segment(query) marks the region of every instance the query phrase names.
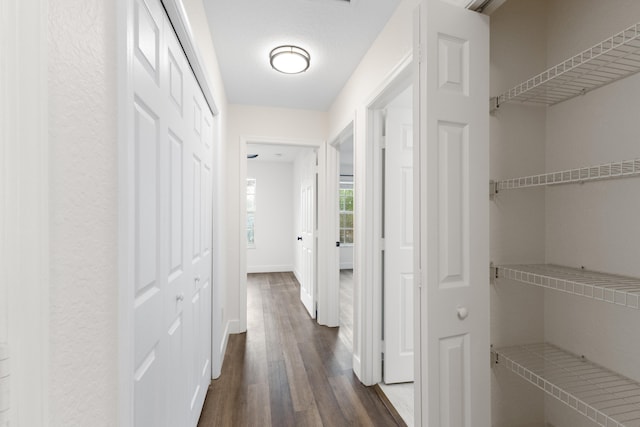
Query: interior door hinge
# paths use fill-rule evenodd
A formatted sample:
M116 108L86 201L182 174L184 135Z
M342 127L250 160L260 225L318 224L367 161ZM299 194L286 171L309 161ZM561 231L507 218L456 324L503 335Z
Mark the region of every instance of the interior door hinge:
M385 249L385 240L384 238L380 238L380 242L379 243L381 252L382 251L386 250Z
M420 289L422 288L422 273L420 269L418 269L416 273L417 273L417 276L415 281L416 283L417 288Z

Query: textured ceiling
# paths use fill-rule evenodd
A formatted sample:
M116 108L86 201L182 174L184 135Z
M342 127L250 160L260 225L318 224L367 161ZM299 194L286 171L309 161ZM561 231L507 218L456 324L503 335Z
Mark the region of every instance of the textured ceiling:
M400 0L273 0L204 0L228 100L232 104L257 105L327 111L330 106L368 49L393 13ZM283 44L295 44L305 49L311 54L311 66L306 72L296 75L281 74L271 68L268 55L272 49Z

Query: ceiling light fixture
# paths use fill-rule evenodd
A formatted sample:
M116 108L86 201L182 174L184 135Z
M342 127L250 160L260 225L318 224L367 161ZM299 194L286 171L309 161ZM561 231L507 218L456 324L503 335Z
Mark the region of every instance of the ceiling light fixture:
M289 74L296 74L304 72L309 68L310 62L310 56L308 52L300 47L290 45L278 46L269 53L271 67L282 73Z

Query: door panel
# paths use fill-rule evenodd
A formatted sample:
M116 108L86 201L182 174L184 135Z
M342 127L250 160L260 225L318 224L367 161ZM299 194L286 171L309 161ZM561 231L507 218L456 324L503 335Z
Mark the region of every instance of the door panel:
M210 379L211 319L211 234L212 178L211 125L213 118L163 8L158 0L135 0L132 19L133 33L133 92L132 96L133 134L129 175L133 203L129 218L133 227L134 268L131 282L134 299L134 370L131 374L134 387L134 420L136 426L196 426Z
M419 266L422 286L419 290L420 348L419 366L421 378L420 403L422 425L488 427L490 423L489 380L489 287L487 270L488 264L488 199L485 186L488 181L489 67L489 32L488 17L436 0L423 0L419 22L421 57L430 59L419 63L419 167L416 172L420 197L419 214L420 239Z
M384 333L385 349L383 379L386 384L413 381L414 350L413 345L413 291L414 283L413 260L413 109L393 107L386 110L385 131L385 165L384 169L385 179L385 207L384 292Z
M315 174L316 164L316 154L315 152L308 155L305 161L305 172L301 187L301 232L302 242L301 249L302 253L301 258L302 265L301 300L307 310L312 318L316 318L315 301L315 232L316 224L315 219L316 200L315 196L316 180Z
M163 15L157 4L137 0L134 7L134 58L133 66L136 91L133 101L133 166L135 173L132 177L133 197L134 255L135 271L133 281L134 315L134 369L132 373L134 388L134 421L141 426L154 425L163 426L165 422L164 414L158 412L156 408L164 406L165 396L162 390L164 384L163 371L167 362L164 344L164 301L166 286L162 271L165 267L161 260L162 193L159 185L163 144L163 113L160 74Z

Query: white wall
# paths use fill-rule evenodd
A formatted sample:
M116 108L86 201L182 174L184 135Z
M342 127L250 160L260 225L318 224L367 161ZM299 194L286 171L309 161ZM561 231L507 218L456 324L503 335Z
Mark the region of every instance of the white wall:
M117 240L118 233L117 198L117 128L116 97L117 93L116 68L116 3L103 0L73 0L49 3L50 42L49 46L50 176L51 259L50 328L50 425L71 426L112 426L117 424L117 371L118 281Z
M491 16L491 65L490 92L493 97L546 67L546 39L543 29L547 20L546 1L534 0L508 1ZM490 247L491 260L498 265L521 263L544 263L544 219L545 205L544 190L533 189L526 191L501 192L490 204ZM511 105L505 105L491 115L490 175L494 180L539 173L544 169L545 110L540 108ZM500 279L491 289L491 343L496 347L544 341L544 302L542 289ZM496 427L531 426L544 425L544 399L542 393L501 367L492 369L492 425Z
M241 267L240 250L245 251L245 240L240 238L240 233L244 228L244 222L240 223L240 196L244 197L244 188L240 190L240 174L241 164L246 164L246 159L241 156L240 144L243 138L250 138L252 143L280 141L323 141L327 139L327 114L323 112L303 110L234 105L229 105L226 143L227 159L226 226L230 235L226 246L227 276L227 283L225 305L225 323L230 325L230 332L235 333L242 332L240 317L241 313L240 276Z
M340 248L340 269L353 269L354 259L353 261L354 249L354 245L346 245L342 244Z
M640 277L637 242L640 238L640 188L637 178L547 188L546 194L546 220L547 262ZM640 157L638 106L640 95L640 76L637 75L547 109L546 146L546 170L551 171ZM640 322L640 312L547 290L545 294L545 339L640 382L640 343L632 338ZM548 24L547 62L551 65L592 45L640 21L640 3L632 0L601 2L593 0L550 1ZM573 415L554 403L547 406L547 419L555 425L573 427L591 426L581 417Z
M256 178L256 206L254 238L255 242L255 247L247 249L247 273L293 271L294 258L295 232L293 225L294 210L293 203L293 163L247 160L247 178Z

